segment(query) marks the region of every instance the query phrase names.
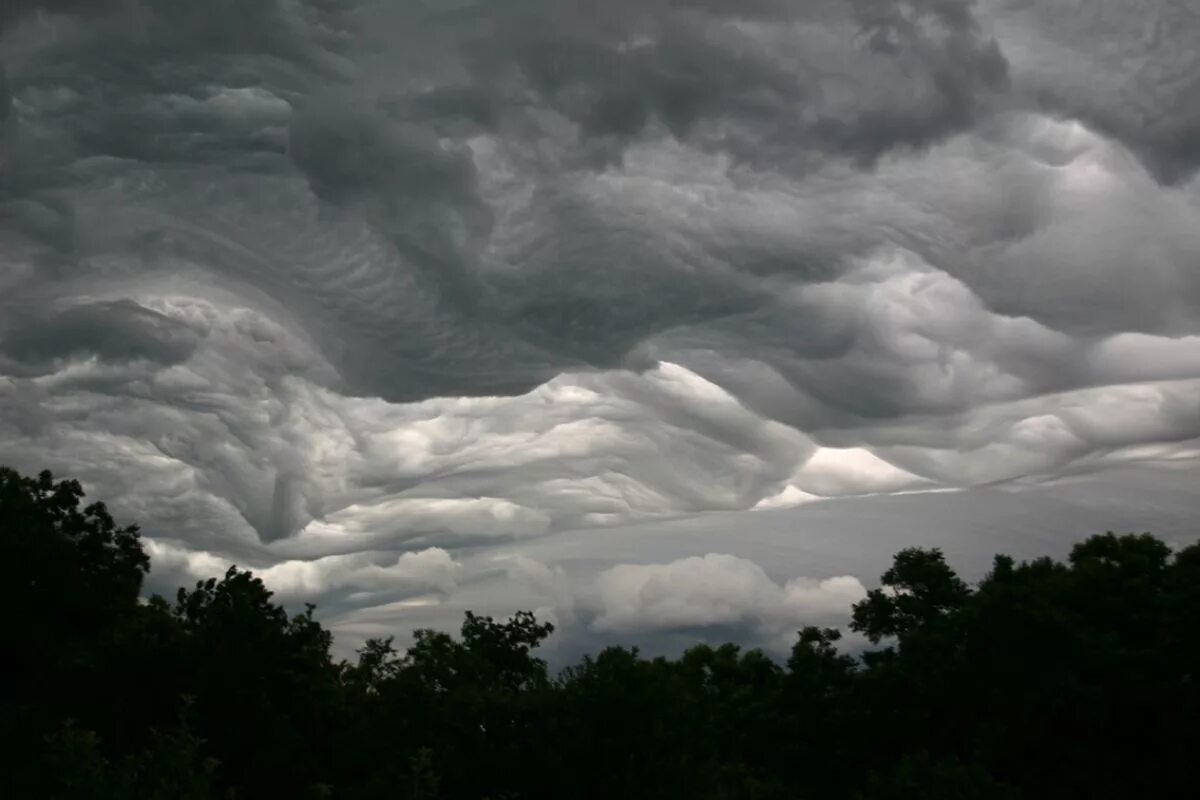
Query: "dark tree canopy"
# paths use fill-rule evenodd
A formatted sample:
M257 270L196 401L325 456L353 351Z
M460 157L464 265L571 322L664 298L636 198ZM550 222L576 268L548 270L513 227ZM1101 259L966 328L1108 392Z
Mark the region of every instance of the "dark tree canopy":
M875 589L854 608L851 626L877 647L856 655L843 651L838 629L804 627L785 663L734 645L696 645L677 658L645 658L635 649L610 647L554 675L534 653L554 629L525 611L503 620L467 613L458 636L421 629L404 652L389 638L369 640L352 663L336 662L313 607L289 614L251 572L237 569L178 591L174 601L139 597L149 562L134 527L118 527L101 503L84 506L80 484L0 469L0 552L11 569L0 590L5 609L3 721L6 797L189 800L239 797L452 799L457 798L948 799L1195 797L1190 761L1200 749L1200 545L1175 552L1151 535L1097 535L1074 546L1065 564L1046 558L1021 563L999 554L990 573L975 587L961 581L938 550L902 549Z
M855 608L852 628L865 634L875 644L885 637L903 635L935 623L937 619L959 609L970 595L970 590L945 562L942 551L911 548L900 551L895 557L893 565L880 578L884 588L872 590L866 599Z

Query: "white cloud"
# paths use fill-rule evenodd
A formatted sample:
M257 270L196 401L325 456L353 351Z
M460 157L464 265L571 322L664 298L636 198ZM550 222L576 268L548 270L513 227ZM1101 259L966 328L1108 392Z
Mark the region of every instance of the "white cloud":
M773 630L846 616L851 605L865 596L865 589L857 579L848 575L821 580L796 578L782 585L772 580L756 563L735 556L713 553L662 564L624 564L611 567L597 575L596 616L592 624L597 631L630 633L655 630L720 626L747 626Z
M379 604L391 598L409 597L431 593L446 594L456 587L463 566L446 551L439 548L396 554L368 552L306 560L286 560L253 571L282 602L317 601L338 604L345 602ZM145 545L155 570L184 583L221 576L234 564L228 559L208 552L191 550L168 541L146 538ZM239 564L245 570L249 565Z

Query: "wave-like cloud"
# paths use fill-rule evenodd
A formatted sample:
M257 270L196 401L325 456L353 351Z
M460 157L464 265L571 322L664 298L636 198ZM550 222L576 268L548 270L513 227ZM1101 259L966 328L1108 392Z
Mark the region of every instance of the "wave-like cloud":
M1194 460L1200 432L1200 199L1195 39L1200 19L1186 4L1085 3L931 0L614 2L422 3L239 0L203 5L138 0L23 2L0 13L0 444L5 462L73 474L147 528L162 586L234 562L259 568L288 600L310 595L341 609L459 596L475 575L460 555L503 554L532 537L717 511L796 508L822 499L1062 481L1128 464L1160 465ZM683 576L716 566L664 559L660 571L595 563L599 616L613 630L710 607ZM747 578L754 565L720 563L714 582L736 572L758 598L733 617L789 619L792 585ZM663 597L625 608L651 586Z

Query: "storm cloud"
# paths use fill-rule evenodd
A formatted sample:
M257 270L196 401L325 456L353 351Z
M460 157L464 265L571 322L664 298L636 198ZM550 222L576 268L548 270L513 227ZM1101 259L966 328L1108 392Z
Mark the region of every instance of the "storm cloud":
M146 530L158 590L239 565L253 567L289 602L317 599L348 642L379 629L451 622L463 606L502 614L525 602L570 623L575 636L726 635L772 644L808 618L835 624L879 566L804 549L817 521L891 498L921 498L879 518L881 551L919 542L927 521L969 502L992 514L990 490L1045 501L1037 530L1057 529L1062 543L1102 523L1067 498L1086 485L1138 503L1173 536L1195 508L1178 482L1200 455L1200 19L1194 3L1036 0L618 0L600 5L572 0L299 0L21 2L0 15L0 462L75 476ZM679 521L720 520L727 534L699 551L669 533ZM996 550L995 527L964 527L970 553ZM738 549L766 536L768 552Z

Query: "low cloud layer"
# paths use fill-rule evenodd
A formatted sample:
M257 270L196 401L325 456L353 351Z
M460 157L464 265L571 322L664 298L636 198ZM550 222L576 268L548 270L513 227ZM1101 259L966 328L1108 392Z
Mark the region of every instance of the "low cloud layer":
M590 531L584 581L595 635L712 625L771 634L847 599L848 584L805 583L740 557L661 553L654 560L610 557L603 533L617 526L731 512L750 530L768 513L794 514L867 496L1062 485L1119 470L1188 467L1200 451L1200 75L1200 14L1187 3L913 0L614 2L527 0L517 3L233 0L200 6L145 0L22 2L0 15L0 461L73 475L145 528L161 587L236 563L256 568L291 603L314 598L348 620L385 608L411 609L500 602L481 576L527 543Z
M863 584L852 575L819 579L800 577L776 582L755 561L729 554L711 553L685 557L665 563L618 563L587 576L570 565L550 564L522 554L500 559L508 579L530 589L540 601L536 612L559 627L560 649L600 642L649 642L673 636L715 640L725 635L779 653L787 652L798 629L806 625L845 624L853 604L867 596Z
M757 564L728 555L709 554L701 558L693 557L661 565L622 565L608 569L598 576L600 612L593 625L599 630L620 632L675 628L693 628L751 622L770 627L793 629L810 620L845 614L851 604L865 598L865 589L855 577L847 576L818 581L804 578L790 580L783 587L771 581Z

